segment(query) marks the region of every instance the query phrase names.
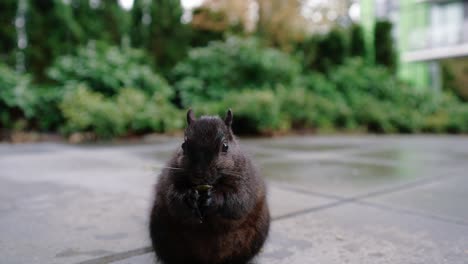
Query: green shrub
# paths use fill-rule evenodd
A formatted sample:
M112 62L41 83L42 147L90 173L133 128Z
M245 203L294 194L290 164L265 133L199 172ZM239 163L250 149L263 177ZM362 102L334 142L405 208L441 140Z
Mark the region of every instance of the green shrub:
M259 91L253 90L246 90L241 92L237 92L227 96L223 103L225 109L230 108L235 109L236 118L233 124L234 129L238 128L237 131L267 134L277 131L285 130L289 128L289 125L281 112L281 107L279 99L272 90L267 90ZM253 131L241 131L241 128L248 128Z
M88 131L94 132L98 136L102 138L108 138L123 135L125 132L125 121L119 108L109 100L105 98L102 94L92 91L85 84L79 84L78 87L71 89L64 97L60 107L65 118L66 122L64 129L65 133Z
M143 103L143 94L137 90L133 89L125 89L117 96L117 104L120 109L127 109L125 114L128 126L128 130L138 134L141 134L151 132L160 132L158 133L171 132L180 129L184 127L184 116L182 112L174 107L167 99L155 93L153 96L146 98ZM141 107L136 107L131 110L131 106L137 106L141 100Z
M91 42L85 47L79 48L76 55L68 55L58 58L53 65L48 71L48 76L62 86L71 82L87 84L88 89L108 95L116 95L122 87L132 87L144 91L147 95L151 95L156 92L167 98L171 97L173 92L165 80L154 72L149 64L147 64L147 58L143 51L134 49L110 46L100 43Z
M175 86L180 92L183 105L188 106L196 102L211 100L221 100L225 94L234 91L247 88L252 89L271 87L277 84L288 84L293 82L298 75L300 70L300 65L287 54L271 48L262 47L256 39L244 39L232 37L223 42L212 42L206 47L192 49L186 59L176 65L173 74L175 81Z
M346 58L348 53L348 49L347 34L345 30L338 28L334 28L326 35L319 44L319 53L321 63L318 65L319 69L327 71L333 66L342 64Z
M336 85L337 91L349 100L350 96L355 93L359 94L367 94L376 98L374 99L393 102L399 106L419 107L424 103L430 101L430 94L417 91L414 87L409 86L399 80L389 72L387 68L367 64L361 59L348 59L342 66L338 67L330 76L330 81Z
M322 96L330 100L335 101L339 100L340 101L344 99L343 94L338 91L335 83L331 82L326 75L319 73L313 72L302 76L296 84L297 87L304 87L309 91L320 96Z
M63 124L64 120L63 116L60 110L59 105L63 97L64 91L63 87L55 86L36 86L33 91L35 94L37 99L34 108L35 115L31 122L33 127L38 129L41 131L55 131Z
M17 73L13 70L2 64L0 64L0 128L6 128L10 129L14 126L14 122L21 119L29 119L33 117L35 113L34 105L36 104L37 98L32 88L29 76Z
M374 97L363 94L352 99L351 108L352 106L355 122L361 127L362 127L369 132L382 133L394 133L398 130L392 125L391 119L389 115L389 111L392 105L387 102L378 101Z
M452 133L468 133L468 104L464 103L466 104L456 104L454 105L448 110L450 118L448 123L447 132Z
M337 98L339 100L334 100L330 97L317 93L311 92L310 90L302 88L293 88L280 90L278 95L281 100L281 112L286 115L291 123L293 128L308 128L332 130L335 128L347 128L352 126L351 119L352 115L351 111L344 101Z
M348 42L347 31L341 28L335 28L326 34L322 35L313 35L308 38L301 47L302 49L303 65L310 70L322 72L330 72L337 65L343 64L348 55Z
M63 131L67 134L74 132L92 132L101 138L108 138L135 133L162 132L167 132L182 128L183 124L183 118L180 112L169 103L166 98L163 98L156 93L149 97L143 92L139 90L131 88L123 88L116 96L107 98L97 92L92 91L83 84L79 84L78 87L71 87L65 95L61 104L59 104L66 121Z
M215 113L223 117L229 107L233 110L235 117L233 123L233 129L236 134L270 134L274 132L285 131L289 129L289 123L286 117L281 111L281 100L273 90L244 90L237 92L231 92L227 94L223 100L216 102L199 102L194 104L193 108L199 116L205 114L212 115Z
M315 126L314 122L317 116L316 110L313 103L314 99L311 93L305 89L298 88L293 90L291 89L286 89L282 88L284 89L279 89L278 97L282 98L281 103L281 113L287 116L293 128L301 129L302 128L313 127Z
M439 106L431 113L426 115L423 125L423 130L427 132L438 133L468 133L468 104L459 101L451 94L442 94L440 99Z
M360 57L366 57L366 45L364 35L364 31L362 26L358 24L353 24L350 29L350 44L349 51L351 56Z
M396 100L396 98L402 92L398 90L400 88L397 79L390 75L388 71L384 68L366 64L362 59L353 59L351 60L347 60L346 63L341 66L336 68L330 76L330 81L335 84L338 92L348 99L352 93L368 94L374 97L378 100Z
M385 21L376 21L374 29L374 43L375 61L377 65L382 65L386 67L393 73L395 73L397 68L397 54L394 45L394 41L392 35L392 30L393 26L391 22L383 20Z

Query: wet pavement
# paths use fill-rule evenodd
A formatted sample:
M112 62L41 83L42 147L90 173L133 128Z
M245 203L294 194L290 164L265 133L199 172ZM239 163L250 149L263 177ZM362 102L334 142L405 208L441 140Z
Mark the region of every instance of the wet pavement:
M367 136L333 136L329 137L290 137L275 139L246 139L241 141L245 150L251 153L269 184L269 199L273 220L270 238L255 263L468 263L468 137L396 136L385 137ZM147 231L148 212L152 197L152 185L156 182L158 171L179 143L179 139L161 137L154 141L133 145L68 145L49 143L16 145L0 144L0 263L82 263L89 264L112 263L155 263L150 249Z

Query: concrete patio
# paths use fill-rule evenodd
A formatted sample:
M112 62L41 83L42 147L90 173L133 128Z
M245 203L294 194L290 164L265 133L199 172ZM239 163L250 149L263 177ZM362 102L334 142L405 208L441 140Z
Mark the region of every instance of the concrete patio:
M298 263L426 263L468 263L468 137L396 136L385 137L367 136L333 136L329 137L290 137L275 139L246 139L241 141L246 151L251 153L269 183L269 199L273 220L270 236L266 246L254 263ZM147 232L148 212L152 197L152 187L157 179L158 172L173 150L179 146L181 139L162 137L138 144L100 145L70 145L51 143L14 145L0 144L0 263L16 264L71 263L99 264L104 263L154 263Z

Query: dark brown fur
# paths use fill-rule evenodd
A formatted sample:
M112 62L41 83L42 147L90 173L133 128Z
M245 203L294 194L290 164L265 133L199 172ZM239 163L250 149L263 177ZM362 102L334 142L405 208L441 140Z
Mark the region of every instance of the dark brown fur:
M150 231L153 247L159 260L166 264L237 264L246 263L258 253L267 237L269 228L270 218L266 198L265 184L250 160L241 151L231 129L232 115L230 111L224 121L217 117L205 117L195 120L190 110L187 115L188 126L185 132L185 145L171 159L161 174L156 187L156 196L151 214ZM198 196L194 194L194 186L208 184L213 186L212 191L206 195ZM223 141L229 145L227 151L223 152Z

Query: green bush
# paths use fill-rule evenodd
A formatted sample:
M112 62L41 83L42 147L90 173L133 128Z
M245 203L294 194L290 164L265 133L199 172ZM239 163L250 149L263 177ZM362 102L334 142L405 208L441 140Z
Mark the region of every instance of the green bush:
M320 36L314 35L310 36L300 47L302 50L303 65L310 70L322 72L329 72L337 65L343 64L348 55L348 33L345 29L339 28L335 28L326 34Z
M37 98L31 87L31 84L29 76L17 73L5 65L0 64L0 128L6 128L10 129L14 127L14 122L22 119L24 120L32 118L35 114L35 106Z
M48 76L62 86L71 82L87 84L85 85L93 91L99 92L105 95L110 96L117 94L122 87L132 87L144 91L147 95L151 95L156 92L165 97L170 98L173 92L165 80L154 72L149 64L147 64L147 58L143 51L134 49L110 46L100 43L91 42L85 47L78 48L76 55L68 55L58 58L53 65L48 71Z
M313 73L304 74L298 81L295 85L298 87L303 87L309 91L320 96L322 96L330 100L335 101L339 100L340 102L344 98L342 94L337 89L335 83L331 82L326 75L320 73L312 72Z
M79 84L76 88L74 87L67 93L66 93L60 106L60 108L66 120L64 129L65 133L88 131L94 132L98 136L104 138L108 138L116 136L120 136L127 131L125 131L125 120L119 108L108 99L107 99L100 93L92 91L84 84Z
M63 87L57 86L49 86L37 86L33 87L32 91L36 96L37 99L34 108L35 115L31 122L33 127L38 129L41 131L46 131L51 132L55 131L63 124L64 120L60 110L59 105L63 97L64 91Z
M366 57L366 45L364 35L364 31L362 26L358 24L353 24L350 29L350 44L349 51L351 56L362 57L362 58Z
M433 109L433 112L426 115L423 124L423 131L427 132L436 133L468 133L468 104L460 102L453 94L442 94L441 98L440 98L438 107Z
M348 52L347 32L343 29L338 28L334 28L326 35L319 44L319 50L320 62L317 69L327 71L334 65L339 65L343 63L347 56Z
M366 64L362 59L349 59L341 66L336 68L332 74L330 74L330 81L336 85L337 91L349 100L351 95L356 94L360 95L367 94L372 96L379 100L390 101L399 105L415 107L427 101L428 94L422 93L400 81L390 73L388 69L384 67Z
M374 29L374 43L375 61L377 65L382 65L388 68L392 73L396 73L397 63L397 54L394 46L394 42L392 34L392 30L393 26L391 22L383 20L385 21L376 21Z
M10 65L12 65L14 61L14 52L17 47L17 38L16 33L15 26L13 22L14 21L18 11L18 0L4 0L0 2L0 8L1 12L0 21L0 61L7 63Z
M183 124L183 118L179 111L172 106L166 99L161 97L155 92L152 97L147 96L144 92L131 88L122 88L117 95L113 97L106 97L102 94L92 91L85 84L80 84L76 87L70 87L65 95L61 104L60 108L66 121L63 131L67 134L74 132L92 132L101 138L108 138L135 133L162 132L167 132L182 128Z
M281 98L272 90L244 90L237 92L231 92L227 94L224 99L217 102L199 102L194 104L193 108L199 115L206 114L211 115L215 113L220 116L224 116L226 112L230 107L233 111L235 116L233 123L233 129L236 134L271 134L274 132L285 131L289 129L289 123L286 117L281 111Z
M369 132L382 133L393 133L397 132L390 119L389 112L389 106L391 107L388 102L377 101L374 97L365 95L364 94L356 98L356 100L352 100L351 107L353 111L354 118L357 124Z
M234 108L236 117L233 126L235 130L242 132L249 132L267 134L277 131L287 130L289 125L281 112L281 107L279 99L272 90L267 90L260 91L256 90L246 90L241 92L237 92L227 96L223 103L225 109L230 108ZM248 128L251 131L242 131L240 130Z
M183 105L188 106L196 102L212 100L220 100L228 93L232 91L238 91L241 89L258 89L271 87L277 84L288 84L293 82L298 75L300 70L299 64L287 54L271 48L262 47L258 41L254 39L244 39L232 37L223 42L212 42L206 47L192 49L186 59L176 65L173 74L175 81L175 87L180 93Z
M344 100L335 100L322 94L311 92L310 90L302 88L291 88L280 90L278 95L281 100L281 112L287 116L293 128L310 128L322 130L332 130L335 128L347 128L353 125L347 121L351 121L351 111Z
M125 121L125 131L138 134L152 132L168 132L179 129L183 126L183 117L178 110L167 101L167 99L156 94L150 97L145 95L142 91L130 88L123 88L115 99L116 106L119 110L120 114Z

